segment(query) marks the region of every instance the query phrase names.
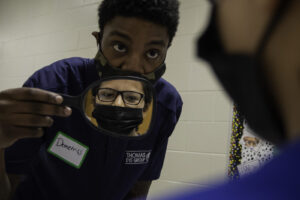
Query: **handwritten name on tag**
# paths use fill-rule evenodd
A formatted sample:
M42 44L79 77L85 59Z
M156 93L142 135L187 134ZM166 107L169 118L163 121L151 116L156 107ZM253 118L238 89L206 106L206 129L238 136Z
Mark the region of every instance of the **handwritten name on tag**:
M89 149L90 148L85 145L65 134L61 132L58 132L52 143L50 145L48 149L48 152L53 155L69 164L70 165L74 167L79 169L81 166Z

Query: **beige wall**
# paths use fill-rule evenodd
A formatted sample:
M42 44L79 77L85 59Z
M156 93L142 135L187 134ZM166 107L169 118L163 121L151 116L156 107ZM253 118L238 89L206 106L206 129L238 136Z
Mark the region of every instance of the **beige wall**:
M154 182L150 191L150 197L183 187L208 187L206 181L213 177L226 175L231 118L231 104L209 70L205 62L195 58L195 40L205 27L210 8L206 0L181 0L181 16L179 30L168 53L167 62L167 71L164 77L172 83L179 91L182 96L184 103L182 115L174 133L170 138L168 150L160 180ZM90 35L92 31L97 30L97 14L96 10L100 1L96 0L0 0L0 90L20 86L34 71L59 59L76 56L93 58L97 50L94 38Z

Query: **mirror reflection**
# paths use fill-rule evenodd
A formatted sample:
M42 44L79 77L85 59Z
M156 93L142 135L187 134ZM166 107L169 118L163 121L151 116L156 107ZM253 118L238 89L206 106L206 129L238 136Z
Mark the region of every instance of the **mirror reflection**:
M152 115L152 105L152 92L150 86L143 82L135 80L117 79L119 80L110 80L104 81L92 88L90 90L85 98L86 114L94 126L99 127L106 130L115 132L119 134L130 136L140 136L145 134L149 128L150 123L149 119L145 120L147 115Z
M80 108L88 122L92 127L101 132L120 137L133 137L144 136L149 132L154 116L154 108L153 104L154 100L154 95L151 83L144 79L136 77L125 77L120 77L108 78L96 82L90 85L83 94L78 97L71 97L64 96L65 104L76 107L79 98L83 100L79 105ZM74 100L67 100L72 98Z

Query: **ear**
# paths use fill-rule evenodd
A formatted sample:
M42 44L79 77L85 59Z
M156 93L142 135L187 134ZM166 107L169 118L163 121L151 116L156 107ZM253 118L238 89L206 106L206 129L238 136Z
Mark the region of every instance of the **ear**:
M99 35L100 32L94 31L93 33L92 31L92 35L95 37L97 45L98 46L100 46L100 41L101 43Z

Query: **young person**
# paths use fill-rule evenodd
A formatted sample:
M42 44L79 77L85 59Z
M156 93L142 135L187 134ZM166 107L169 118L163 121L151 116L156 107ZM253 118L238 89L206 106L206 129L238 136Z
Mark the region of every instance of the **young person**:
M181 113L182 101L177 91L170 83L159 77L163 74L165 67L164 62L168 49L177 30L179 14L179 4L177 0L104 0L98 9L100 32L95 34L99 47L99 51L95 59L73 58L58 61L34 73L25 83L23 88L5 90L0 93L0 196L2 200L10 196L14 199L106 199L132 199L137 197L146 198L152 180L158 179L161 171L169 137L172 133ZM142 140L123 140L97 133L85 123L79 111L61 106L63 99L56 93L62 93L70 95L78 95L89 85L107 73L107 66L113 71L120 70L131 71L149 77L155 84L157 99L157 115L152 132ZM106 72L100 70L105 66Z

